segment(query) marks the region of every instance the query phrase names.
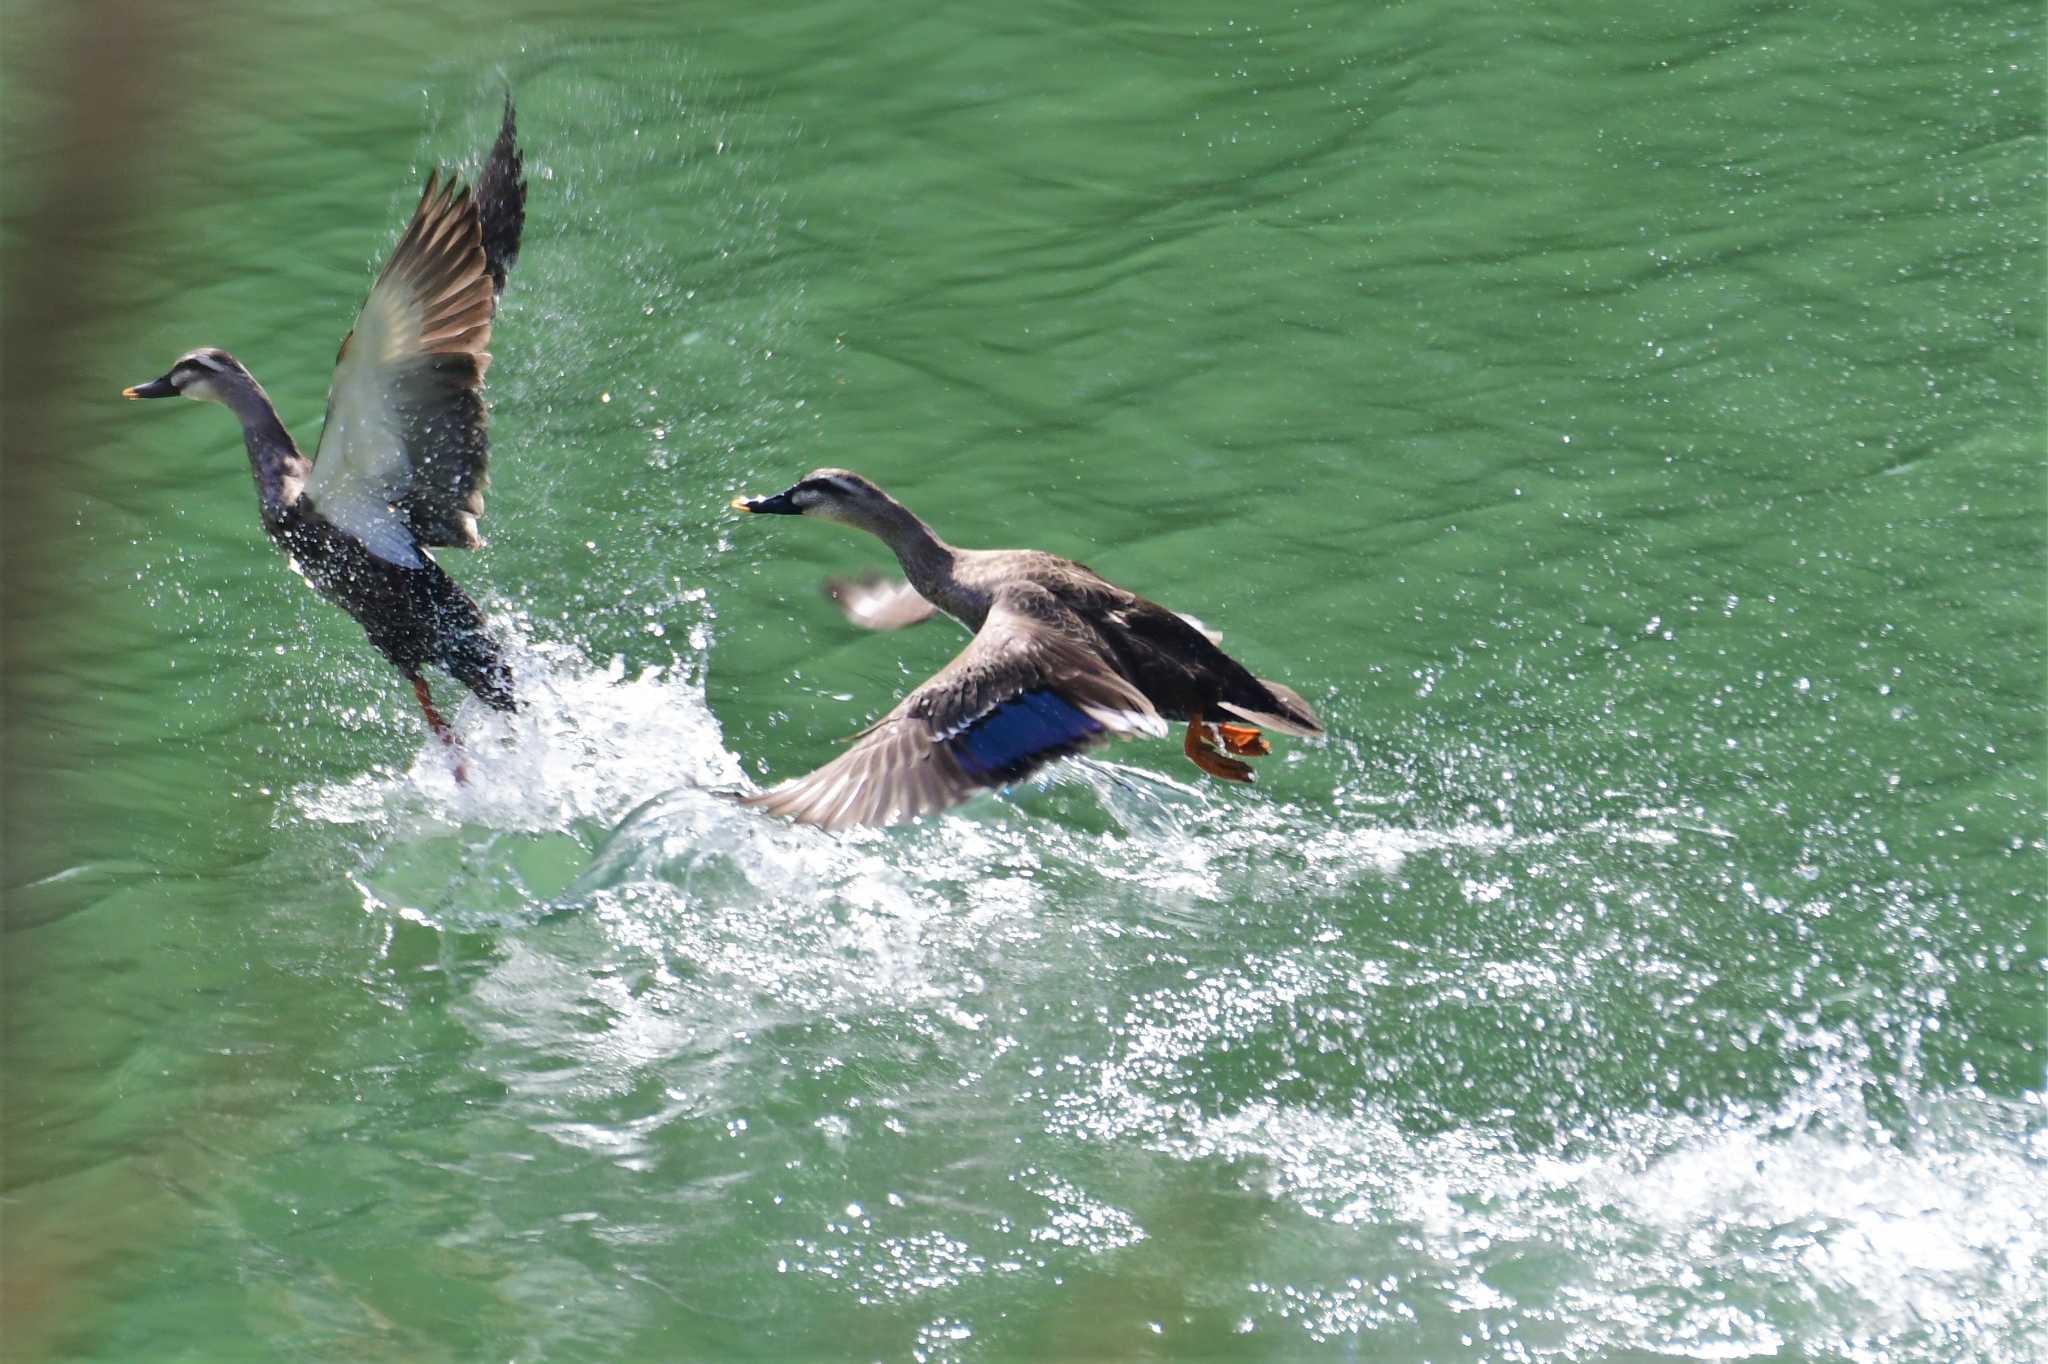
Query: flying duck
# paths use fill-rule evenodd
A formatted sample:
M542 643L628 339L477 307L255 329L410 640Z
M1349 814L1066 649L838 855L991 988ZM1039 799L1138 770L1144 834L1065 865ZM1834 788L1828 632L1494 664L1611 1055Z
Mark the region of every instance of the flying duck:
M1037 550L967 550L943 543L918 517L871 482L846 470L820 469L770 498L733 498L732 507L748 513L808 515L876 534L894 551L908 582L875 578L826 584L851 619L870 628L896 629L944 611L975 633L959 655L858 736L850 750L813 772L744 799L750 805L827 829L887 824L939 812L982 790L1014 784L1052 761L1115 737L1166 736L1168 720L1187 723L1184 752L1203 772L1228 781L1253 780L1246 759L1271 752L1262 729L1304 737L1321 736L1323 728L1301 697L1281 683L1257 678L1223 651L1199 624L1108 582L1080 564Z
M182 397L225 405L241 422L264 529L308 582L359 621L371 642L409 681L431 731L454 753L456 780L465 779L453 732L435 708L422 665L439 666L495 710L516 710L512 674L477 605L427 552L428 547L478 548L488 449L486 411L481 393L496 302L520 247L526 191L511 97L474 195L452 177L430 174L415 213L376 280L337 356L321 438L311 461L297 447L266 393L241 363L222 349L207 346L186 353L160 378L124 389L127 399Z

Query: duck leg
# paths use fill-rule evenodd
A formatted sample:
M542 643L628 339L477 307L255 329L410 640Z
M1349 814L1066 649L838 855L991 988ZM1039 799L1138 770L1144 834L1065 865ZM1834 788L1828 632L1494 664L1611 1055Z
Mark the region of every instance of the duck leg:
M1227 752L1252 757L1268 756L1272 750L1259 729L1253 726L1232 724L1219 722L1214 726Z
M458 785L466 784L466 772L459 745L452 729L433 705L428 684L425 679L417 675L409 676L416 697L431 730L450 751L454 764L454 778Z
M1217 749L1210 735L1210 727L1204 723L1202 713L1198 708L1189 713L1183 753L1201 770L1220 779L1239 782L1253 781L1253 773L1248 764L1225 756Z

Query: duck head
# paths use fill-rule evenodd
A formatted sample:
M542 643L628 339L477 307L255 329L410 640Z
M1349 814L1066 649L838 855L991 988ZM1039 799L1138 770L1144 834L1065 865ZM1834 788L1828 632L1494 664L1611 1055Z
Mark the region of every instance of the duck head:
M816 469L782 492L763 498L735 497L730 504L735 510L756 514L807 515L870 530L885 520L898 504L867 479L844 469Z
M214 347L202 347L186 353L160 378L124 389L123 396L132 400L181 396L195 400L227 403L230 390L253 385L254 381L243 366L225 351Z

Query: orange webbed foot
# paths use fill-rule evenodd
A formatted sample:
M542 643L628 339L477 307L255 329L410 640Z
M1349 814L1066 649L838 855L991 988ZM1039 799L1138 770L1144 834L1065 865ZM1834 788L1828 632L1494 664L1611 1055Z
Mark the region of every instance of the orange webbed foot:
M1251 782L1254 774L1248 764L1224 756L1215 746L1209 735L1209 726L1204 723L1199 712L1190 715L1184 746L1184 754L1202 771L1220 779L1238 782Z
M1268 756L1272 751L1270 745L1256 727L1218 722L1215 728L1223 743L1224 747L1229 753L1255 757Z

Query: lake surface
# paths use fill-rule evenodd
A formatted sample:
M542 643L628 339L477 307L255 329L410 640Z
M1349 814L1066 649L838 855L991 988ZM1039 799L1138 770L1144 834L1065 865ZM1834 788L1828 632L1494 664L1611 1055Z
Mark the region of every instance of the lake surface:
M166 27L117 162L71 161L23 130L66 101L61 66L9 83L9 214L68 173L117 207L51 261L90 280L58 382L29 396L57 454L30 542L13 545L6 1101L6 1343L19 1357L103 1360L2030 1360L2048 1352L2048 1134L2043 1067L2048 510L2044 441L2042 13L2037 5L863 5L797 5L493 5L441 16L329 4ZM511 639L528 711L459 710L473 782L458 789L396 675L264 543L233 423L216 410L115 399L199 343L245 359L310 450L336 345L433 165L476 167L511 83L532 183L527 239L495 330L488 548L440 556ZM816 590L884 551L836 528L729 512L819 464L866 472L963 545L1048 547L1203 620L1320 710L1329 742L1279 741L1252 789L1204 781L1170 743L1131 744L923 826L834 837L761 819L710 792L806 772L960 647L954 626L861 635ZM58 51L56 11L16 18L15 57Z

